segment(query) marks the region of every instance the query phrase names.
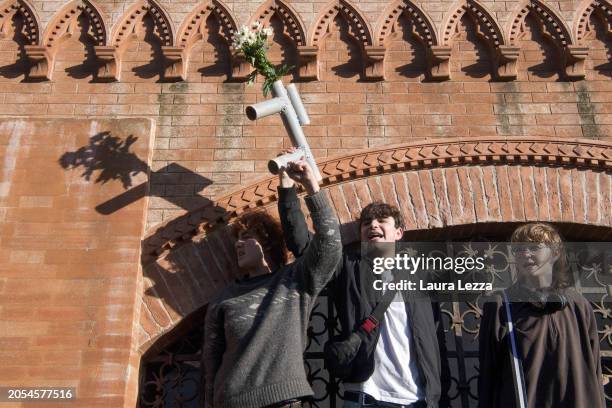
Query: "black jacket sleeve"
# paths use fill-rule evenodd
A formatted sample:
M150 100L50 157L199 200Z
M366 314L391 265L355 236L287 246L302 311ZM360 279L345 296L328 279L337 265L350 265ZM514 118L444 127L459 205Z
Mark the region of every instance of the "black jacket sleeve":
M279 214L286 244L288 249L292 252L295 258L302 256L309 244L312 238L307 225L306 220L301 208L300 202L295 187L287 188L278 187L279 200L278 205Z

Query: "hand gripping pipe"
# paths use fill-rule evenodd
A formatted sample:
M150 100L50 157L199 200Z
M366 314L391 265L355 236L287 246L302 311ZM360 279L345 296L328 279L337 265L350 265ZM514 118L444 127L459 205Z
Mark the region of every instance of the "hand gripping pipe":
M297 90L294 84L289 84L286 89L280 79L273 83L272 92L274 98L252 105L247 106L246 111L246 115L250 120L254 120L278 113L280 113L285 128L291 140L293 146L298 149L296 152L283 155L269 161L268 168L271 173L275 174L289 162L296 160L303 156L309 164L313 171L315 176L318 181L322 179L310 148L302 129L301 125L308 125L310 121Z

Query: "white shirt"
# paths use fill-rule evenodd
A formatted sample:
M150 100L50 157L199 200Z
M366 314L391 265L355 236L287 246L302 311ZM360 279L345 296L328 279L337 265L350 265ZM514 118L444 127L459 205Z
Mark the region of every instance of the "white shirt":
M374 371L368 380L362 383L348 383L344 385L347 390L367 393L377 400L399 404L410 404L426 398L412 351L413 347L411 328L406 310L406 306L399 291L384 314L384 323L381 327L380 336L374 354Z

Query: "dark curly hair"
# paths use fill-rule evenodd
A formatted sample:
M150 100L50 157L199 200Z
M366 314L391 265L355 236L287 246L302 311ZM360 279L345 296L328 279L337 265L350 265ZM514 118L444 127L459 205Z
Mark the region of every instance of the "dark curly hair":
M553 226L547 223L528 223L516 228L511 237L511 243L540 243L549 244L555 254L558 258L554 265L553 272L552 287L559 289L568 287L574 284L573 276L567 267L567 262L566 255L563 244L563 239L557 229Z
M360 225L366 221L370 221L375 219L380 220L391 216L394 220L395 226L397 228L404 228L404 221L399 209L395 206L379 201L375 201L366 206L361 212L359 220Z
M239 235L243 233L248 232L254 236L271 259L277 266L281 266L287 263L288 257L287 249L280 222L265 211L252 211L245 213L238 217L232 226L232 233L234 238L238 239Z

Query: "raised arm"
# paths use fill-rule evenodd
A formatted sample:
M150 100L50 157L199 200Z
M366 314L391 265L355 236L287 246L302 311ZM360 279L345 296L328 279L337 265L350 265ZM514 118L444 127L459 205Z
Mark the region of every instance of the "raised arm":
M288 249L292 252L295 258L299 258L304 252L308 246L311 239L312 238L307 225L306 220L301 208L296 189L292 183L290 187L283 187L282 181L278 189L279 198L278 205L279 214L286 244Z
M308 292L314 296L318 294L332 277L340 261L342 249L338 220L331 208L328 196L326 191L321 191L311 169L303 159L289 164L287 172L290 177L303 185L307 193L305 201L311 215L315 232L310 242L302 254L297 260L296 273L298 274L297 279L305 285Z
M205 319L204 342L202 356L202 363L204 374L204 408L213 408L214 388L215 377L222 361L222 357L225 350L225 345L224 326L222 314L216 304L210 304Z

